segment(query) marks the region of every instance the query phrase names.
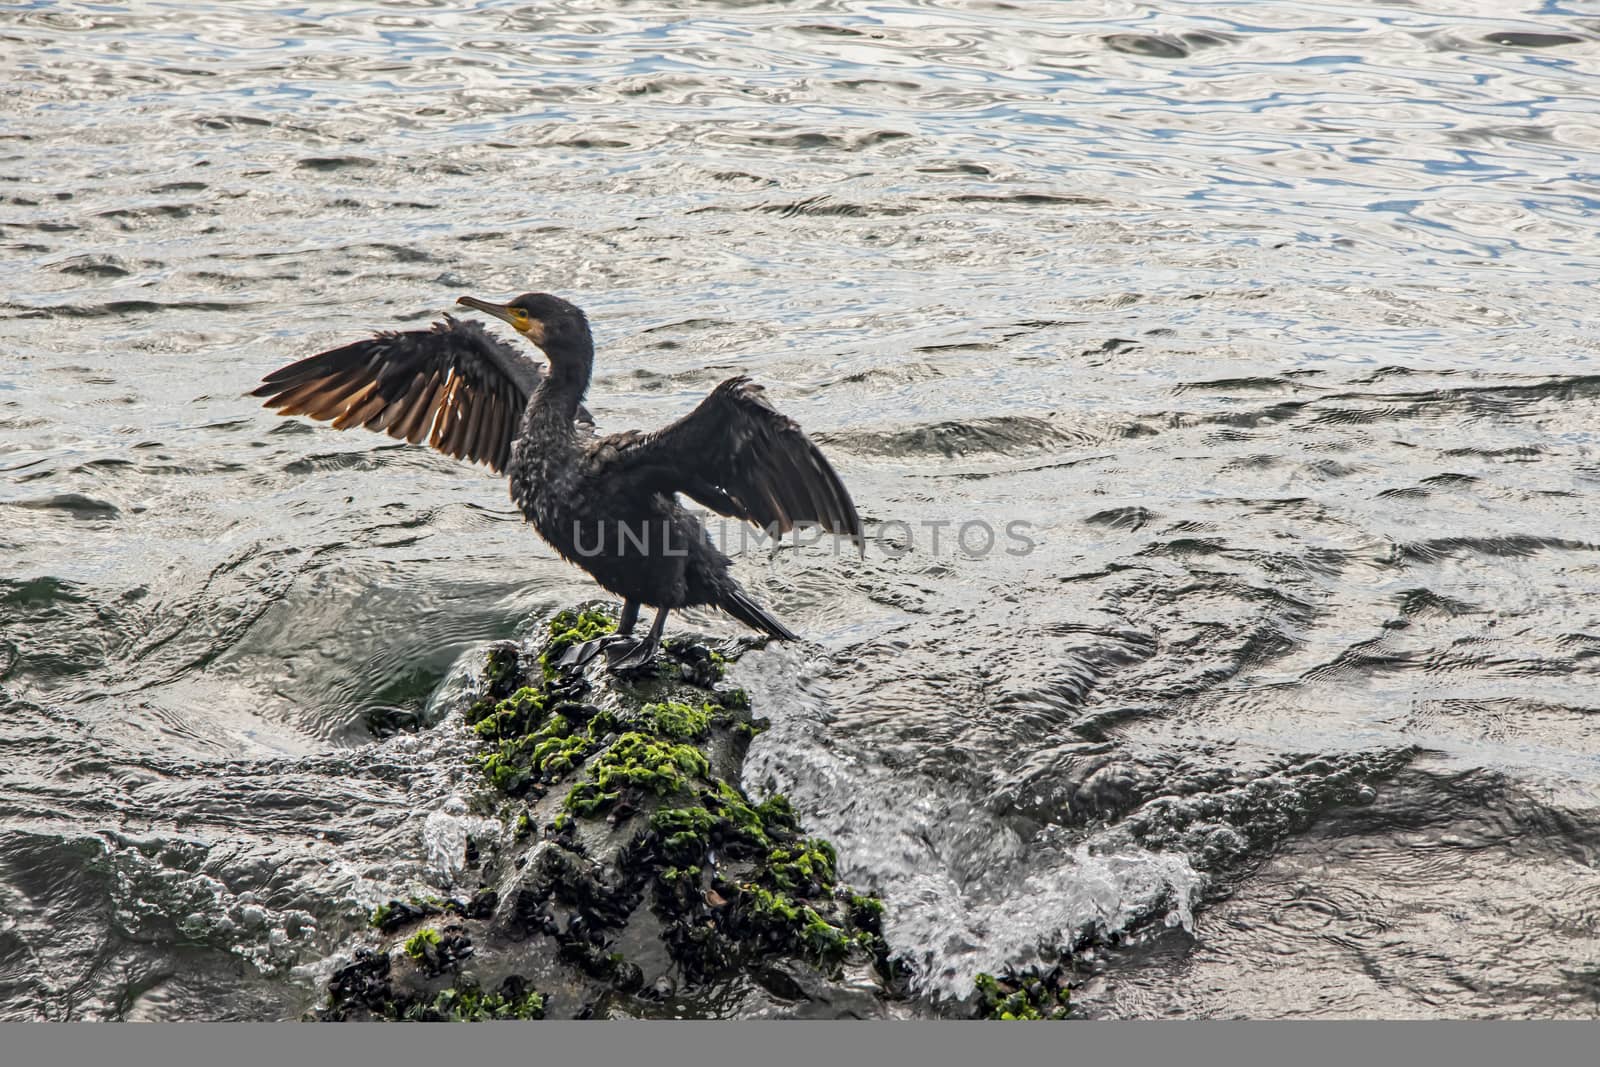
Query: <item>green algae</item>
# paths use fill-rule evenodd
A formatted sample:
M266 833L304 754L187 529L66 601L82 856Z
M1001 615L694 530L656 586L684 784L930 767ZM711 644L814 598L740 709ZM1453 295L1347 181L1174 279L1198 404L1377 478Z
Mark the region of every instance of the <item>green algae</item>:
M812 893L833 889L835 882L837 857L832 845L819 839L806 838L792 848L774 848L767 855L767 875L778 888L789 891L812 889Z
M475 702L466 713L467 721L477 735L488 740L508 739L523 734L536 727L544 717L546 696L542 690L531 687L522 687L509 697L497 703L482 701Z
M833 850L824 843L798 850L802 855L795 855L787 848L770 853L773 837L791 836L799 829L786 799L778 793L754 807L738 790L720 778L712 787L697 790L695 806L660 808L652 815L649 827L657 834L663 853L669 862L694 863L710 848L714 837L735 855L765 857L768 864L785 863L785 871L780 888L796 888L800 866L813 870L827 864L827 884L832 885Z
M745 795L725 781L719 780L714 794L706 797L706 805L727 820L730 831L749 843L766 850L775 836L791 836L799 831L799 826L787 799L781 794L773 794L758 804L751 805Z
M705 700L698 706L673 698L646 703L625 717L590 707L587 726L572 717L571 704L555 697L558 689L575 679L584 688L580 672L554 666L567 648L613 631L614 621L603 612L565 610L549 621L549 638L539 655L542 684L523 686L499 702L475 701L467 716L477 735L496 746L475 758L480 769L497 792L522 794L536 783L555 781L573 772L617 734L599 758L586 781L578 783L567 796L566 810L583 816L595 815L611 806L627 789L634 788L662 796L686 789L692 779L706 774L705 757L690 743L707 739L714 721L727 710L720 704ZM678 654L712 656L719 665L724 658L697 645L683 645ZM734 691L728 699L748 702L742 691Z
M1067 1018L1070 1013L1069 991L1060 967L1046 974L1005 975L999 978L986 973L978 973L973 982L979 998L978 1013L980 1018L998 1020L1058 1020Z
M748 927L762 945L797 949L826 973L835 973L852 951L859 949L868 958L881 959L884 947L879 936L870 932L851 929L851 924L830 922L814 907L783 892L752 883L739 886L736 924Z
M493 912L498 897L493 889L486 887L480 889L469 899L413 896L405 901L393 899L378 905L369 913L368 926L387 934L394 932L417 921L439 915L448 914L466 918L481 918Z
M716 818L704 808L660 808L652 815L649 826L664 838L684 836L694 839L703 839L717 823Z
M573 771L621 725L613 714L597 710L586 723L564 711L551 711L541 722L522 721L516 734L502 734L495 750L478 757L479 767L498 791L517 794L533 781L553 781ZM499 721L500 710L483 723ZM562 706L577 711L584 710L569 704ZM539 706L547 702L541 694ZM517 696L531 691L524 688Z
M804 908L801 917L803 923L799 935L801 943L807 952L822 965L829 968L838 966L847 955L854 938L839 927L827 922L814 909Z
M654 728L655 732L663 736L684 741L702 738L708 733L715 706L708 702L696 709L684 703L670 700L662 703L647 704L642 709L642 714Z
M490 649L485 658L485 678L492 688L505 682L518 667L518 656L514 646L500 645Z
M425 960L431 952L436 952L441 943L441 935L437 930L430 928L422 928L404 942L403 949L407 956L418 962Z
M709 848L711 834L718 824L717 818L703 807L688 808L660 808L650 816L649 828L657 834L664 856L669 863L681 862L686 865L696 863Z
M685 790L693 778L703 776L710 770L705 756L693 746L668 742L637 731L630 731L617 738L591 765L588 779L573 787L564 802L567 809L581 815L591 816L610 806L629 788L665 796Z
M758 885L749 885L745 891L745 902L750 918L766 925L788 927L800 923L802 915L801 909L792 898L780 892L775 892Z
M702 878L702 864L713 848L730 858L754 861L747 878L722 887L732 896L730 909L715 909L710 921L726 935L717 944L690 930L682 933L674 958L699 974L711 968L711 959L736 958L740 942L751 938L768 949L792 947L831 973L855 948L877 960L887 952L881 937L881 901L857 893L840 896L852 902L841 921L830 921L817 909L833 899L837 884L837 854L828 842L800 836L799 825L787 800L778 793L755 805L726 780L719 779L712 785L695 790L695 805L657 808L648 823L663 862L670 865L658 876L662 887L656 905L672 915L694 909L683 882ZM682 959L678 953L693 953L693 959Z
M416 1003L408 1007L402 1018L412 1021L441 1021L472 1022L494 1020L536 1020L544 1018L545 1002L543 995L536 991L523 989L514 991L484 992L474 983L465 981L459 985L442 990L430 1001Z
M482 757L480 767L495 789L503 793L516 793L531 779L530 769L517 764L509 752L495 752Z
M715 814L726 829L748 844L765 849L770 843L766 830L766 821L761 811L749 804L745 797L727 782L718 780L715 792L708 793L703 799L707 809Z
M880 923L885 909L883 901L879 897L857 894L849 894L848 901L853 921L864 927L870 922Z
M845 895L847 922L858 931L857 938L863 948L879 960L887 963L888 947L883 935L884 902L876 896L849 893Z
M475 725L496 709L512 683L516 680L520 658L515 645L502 644L491 647L485 657L484 670L485 692L468 707L465 713L468 725Z
M610 616L596 609L577 611L566 609L559 612L548 624L549 639L539 658L543 676L548 680L557 675L555 664L566 651L573 646L615 632L615 622Z
M578 724L563 714L555 714L538 731L528 736L525 743L531 746L528 752L528 761L543 777L552 778L568 773L584 760L594 743L586 733L579 735L575 733Z
M420 929L403 943L403 952L414 961L419 971L431 977L448 970L459 970L461 962L474 955L475 951L472 940L461 925L451 925L442 931L427 927Z
M474 976L457 976L446 989L412 988L396 984L389 955L364 948L358 949L352 962L336 971L330 979L327 1005L313 1017L336 1021L363 1019L410 1022L512 1020L542 1019L545 1012L545 998L518 974L508 975L492 993L483 990Z

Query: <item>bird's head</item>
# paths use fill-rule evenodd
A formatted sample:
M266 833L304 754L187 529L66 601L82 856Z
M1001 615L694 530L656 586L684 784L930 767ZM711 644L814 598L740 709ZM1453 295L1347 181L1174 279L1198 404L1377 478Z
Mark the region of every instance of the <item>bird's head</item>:
M497 304L468 296L459 297L457 303L501 319L544 351L554 366L574 358L586 360L592 357L592 340L586 317L580 309L568 301L546 293L526 293L505 304Z

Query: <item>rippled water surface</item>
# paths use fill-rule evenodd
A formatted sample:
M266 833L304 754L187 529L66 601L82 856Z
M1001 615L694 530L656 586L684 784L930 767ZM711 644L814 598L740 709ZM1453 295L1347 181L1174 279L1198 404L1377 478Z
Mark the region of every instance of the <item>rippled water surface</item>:
M265 371L376 327L429 321L461 294L557 290L591 312L601 353L591 406L610 431L673 419L723 376L749 372L824 444L881 538L861 560L812 549L742 552L739 576L811 642L750 655L739 668L775 725L751 753L750 786L782 789L840 848L847 876L888 896L890 942L915 964L926 1012L980 970L1023 964L1092 932L1103 942L1076 1000L1083 1015L1592 1016L1600 1012L1600 553L1600 381L1595 282L1600 275L1600 16L1580 4L1231 2L413 2L0 3L0 876L0 1017L294 1018L373 901L449 881L466 742L440 708L485 641L524 633L596 589L520 524L500 481L422 449L270 415L242 396ZM957 539L962 522L1022 523L1032 551Z

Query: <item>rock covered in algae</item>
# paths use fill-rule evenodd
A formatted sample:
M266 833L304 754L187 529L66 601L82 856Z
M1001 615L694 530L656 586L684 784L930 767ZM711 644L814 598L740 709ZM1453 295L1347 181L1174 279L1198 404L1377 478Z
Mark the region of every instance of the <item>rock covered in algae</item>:
M388 902L371 915L374 941L333 974L321 1019L464 1019L697 1015L882 1016L894 998L898 975L881 934L882 901L839 884L834 847L805 833L781 795L755 802L737 785L749 740L761 729L743 692L722 683L724 667L740 648L683 638L669 641L656 665L623 678L606 672L602 655L584 669L558 666L566 648L612 631L613 620L600 610L562 611L538 646L496 645L487 653L481 690L464 715L483 747L473 760L485 783L480 805L502 823L499 842L482 846L469 892L458 898Z
M1009 972L998 977L985 973L977 974L974 984L977 994L977 1013L979 1018L997 1020L1059 1020L1067 1018L1070 1012L1070 997L1067 966L1063 964L1042 972L1036 969L1021 973Z

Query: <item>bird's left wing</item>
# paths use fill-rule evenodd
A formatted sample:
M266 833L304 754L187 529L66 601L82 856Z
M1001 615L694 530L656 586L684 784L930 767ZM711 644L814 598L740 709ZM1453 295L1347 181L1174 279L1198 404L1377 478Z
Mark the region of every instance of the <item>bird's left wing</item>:
M862 544L862 525L849 493L824 455L793 420L780 413L762 397L762 388L742 375L723 382L691 413L654 433L618 435L601 440L590 452L591 461L659 493L681 492L714 511L784 533L799 525L816 525Z

